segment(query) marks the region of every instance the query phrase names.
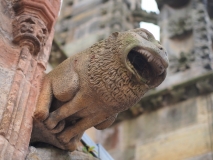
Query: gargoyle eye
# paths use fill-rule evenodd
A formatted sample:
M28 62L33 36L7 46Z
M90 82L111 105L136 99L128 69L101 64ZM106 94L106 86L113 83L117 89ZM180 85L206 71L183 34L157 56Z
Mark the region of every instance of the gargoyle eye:
M147 34L143 32L141 33L143 34L140 34L141 37L147 40L149 40L149 38Z

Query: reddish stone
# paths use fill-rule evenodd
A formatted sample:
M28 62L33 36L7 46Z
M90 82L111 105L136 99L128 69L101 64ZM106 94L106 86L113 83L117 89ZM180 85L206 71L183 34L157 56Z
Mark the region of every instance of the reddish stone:
M18 1L8 0L7 1L3 0L0 4L1 9L0 12L0 50L1 54L0 59L0 87L1 91L0 96L0 160L17 159L21 160L25 159L28 149L33 123L33 113L35 109L38 95L39 95L41 83L49 56L53 37L53 26L57 17L60 6L60 0L22 0Z

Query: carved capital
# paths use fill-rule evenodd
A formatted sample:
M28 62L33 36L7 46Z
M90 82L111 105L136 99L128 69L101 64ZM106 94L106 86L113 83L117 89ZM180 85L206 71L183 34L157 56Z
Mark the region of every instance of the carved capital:
M27 15L23 15L16 18L13 23L13 28L14 42L20 45L21 46L25 45L29 46L30 52L34 54L37 54L40 50L42 46L44 46L45 43L47 39L48 31L44 23L39 19L38 18Z
M20 45L21 46L27 46L32 54L37 55L40 51L43 46L44 46L48 36L52 29L56 19L58 15L58 13L60 6L60 0L16 0L13 7L15 11L17 17L15 19L13 23L13 28L14 42Z
M16 13L16 15L22 15L26 14L27 15L31 15L35 17L37 17L43 21L47 27L49 32L52 28L54 24L56 17L57 19L59 8L60 10L60 0L20 0L14 4L14 9Z

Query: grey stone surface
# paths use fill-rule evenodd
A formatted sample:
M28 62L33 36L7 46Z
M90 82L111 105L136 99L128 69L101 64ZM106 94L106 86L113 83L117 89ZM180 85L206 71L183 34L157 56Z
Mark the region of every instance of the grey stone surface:
M213 153L209 153L205 154L191 158L185 160L212 160L213 158Z
M39 148L36 148L32 146L29 147L29 152L26 158L26 160L98 160L98 159L90 155L83 152L79 151L70 152L61 150L52 146L47 146Z

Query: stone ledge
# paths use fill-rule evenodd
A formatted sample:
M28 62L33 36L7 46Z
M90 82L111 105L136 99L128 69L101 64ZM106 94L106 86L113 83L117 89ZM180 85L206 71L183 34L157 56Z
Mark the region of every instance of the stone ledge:
M39 148L36 148L32 146L29 147L29 152L26 158L26 160L64 160L62 159L71 160L98 160L98 159L90 155L80 151L76 151L72 152L64 151L55 147L51 146L47 146Z
M167 87L163 89L157 90L153 90L143 97L140 102L128 110L119 114L118 119L117 117L117 122L126 119L135 117L145 112L149 112L154 111L164 106L166 106L180 102L195 97L213 92L213 71L210 71L200 76L195 77L192 79L176 84L172 85L171 87Z

